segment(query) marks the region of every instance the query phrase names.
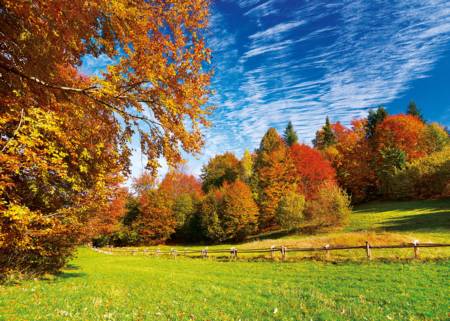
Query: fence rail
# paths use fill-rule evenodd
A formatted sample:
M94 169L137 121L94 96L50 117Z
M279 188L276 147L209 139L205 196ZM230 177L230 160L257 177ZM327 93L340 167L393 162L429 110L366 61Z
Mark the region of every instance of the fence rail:
M270 253L273 259L278 252L283 260L285 260L288 252L312 252L325 251L328 258L330 251L364 249L369 260L372 256L371 251L373 249L393 249L412 248L414 251L414 258L419 258L419 248L427 248L450 247L450 244L444 243L420 243L417 241L413 241L415 242L392 245L371 245L368 241L364 245L346 246L331 246L327 244L321 247L295 247L289 248L285 246L272 246L271 248L249 249L244 249L240 250L235 247L228 249L216 249L210 250L206 248L199 250L187 249L172 249L167 251L142 249L116 248L106 248L106 250L101 248L93 248L95 251L106 254L123 253L128 253L134 255L140 253L146 255L153 255L157 256L162 255L167 255L175 257L179 255L185 256L189 256L193 254L197 254L203 258L207 258L211 254L222 254L227 253L230 255L230 259L236 259L238 254L249 254Z

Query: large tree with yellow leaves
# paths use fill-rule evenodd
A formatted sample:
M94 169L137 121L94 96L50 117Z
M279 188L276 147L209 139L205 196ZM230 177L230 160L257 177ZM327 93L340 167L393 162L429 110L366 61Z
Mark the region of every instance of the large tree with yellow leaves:
M159 0L143 1L107 0L79 1L36 0L24 1L0 0L0 264L4 271L17 269L33 271L58 269L70 253L70 248L79 240L78 229L103 204L108 201L110 186L115 186L128 171L130 155L129 143L134 133L139 135L143 152L148 156L148 169L155 174L160 156L172 164L181 161L181 149L190 152L198 152L202 144L201 125L207 125L206 115L210 112L206 107L210 74L208 68L210 54L203 37L208 17L208 0ZM84 55L107 58L111 62L99 76L80 75L78 68Z

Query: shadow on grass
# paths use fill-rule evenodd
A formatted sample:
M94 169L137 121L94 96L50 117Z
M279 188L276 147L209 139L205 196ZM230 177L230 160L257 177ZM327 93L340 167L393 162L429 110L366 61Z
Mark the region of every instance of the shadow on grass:
M426 211L430 212L438 210L449 209L450 205L450 199L440 199L436 200L429 200L407 201L375 201L364 204L354 206L353 214L358 214L375 213L380 214L385 212L398 211Z
M86 273L82 272L61 272L57 274L56 273L56 277L60 279L64 279L79 278L86 277L87 275Z
M291 230L277 230L266 232L251 236L247 237L243 243L251 241L257 241L271 239L276 239L288 236L295 235L316 235L320 232L326 231L326 227L322 227L322 231L319 226L308 225L308 226L301 227L297 229Z
M69 264L64 267L64 271L62 271L58 273L55 275L57 279L63 279L80 278L85 277L88 275L86 273L78 271L80 270L80 267L76 265L72 264Z
M445 212L433 213L429 213L412 215L395 217L387 220L385 224L380 227L387 231L407 231L430 230L437 230L450 229L450 210Z

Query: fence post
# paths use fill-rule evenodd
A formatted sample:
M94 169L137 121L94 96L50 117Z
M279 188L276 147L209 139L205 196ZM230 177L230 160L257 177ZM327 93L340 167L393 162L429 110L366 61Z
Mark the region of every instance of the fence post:
M236 261L238 253L238 249L236 248L234 248L234 258Z
M173 249L172 247L171 252L171 253L174 259L176 259L177 253L176 249Z
M329 249L330 245L328 244L327 244L324 246L325 250L325 258L328 259L329 259L330 255Z
M270 249L271 254L271 258L274 259L275 255L275 247L273 244Z
M161 255L160 254L160 249L158 249L160 248L156 249L155 254L157 256Z
M413 242L414 252L414 258L417 259L419 258L419 242L418 240L414 240Z
M232 247L230 249L230 260L233 260L235 257L235 249L236 248Z
M286 253L287 247L283 246L281 246L281 250L282 258L283 262L286 258Z
M208 256L208 249L206 248L202 250L202 256L205 260Z
M370 245L368 241L366 241L366 254L368 259L371 260L371 252Z

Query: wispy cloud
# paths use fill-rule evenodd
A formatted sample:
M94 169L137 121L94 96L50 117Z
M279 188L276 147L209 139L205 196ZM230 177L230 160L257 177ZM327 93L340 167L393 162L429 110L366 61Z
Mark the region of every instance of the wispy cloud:
M211 100L218 108L211 118L214 126L205 131L206 143L203 153L198 159L190 158L190 169L199 174L202 165L209 157L224 151L235 151L239 156L245 148L255 149L264 133L270 125L282 131L288 120L292 121L302 141L309 143L327 115L333 120L349 124L352 118L364 116L369 108L392 102L402 96L411 86L415 80L428 77L450 42L450 2L446 0L408 0L391 2L358 0L327 1L253 0L220 0L214 2L208 43L213 50L213 62L215 73L212 83L215 94ZM233 12L222 12L223 8Z
M427 76L450 40L450 3L444 0L422 1L402 1L388 4L365 1L347 1L332 3L327 1L299 2L295 5L288 1L248 1L236 2L242 10L244 24L238 29L221 30L225 33L230 33L241 40L238 45L231 45L233 53L216 57L220 64L237 67L238 73L217 74L220 80L214 84L217 94L215 98L219 108L217 114L212 119L216 124L205 150L207 156L230 149L240 154L245 148L254 149L269 126L282 130L289 119L293 122L303 141L309 143L315 132L323 123L326 115L347 125L353 118L364 116L368 109L395 100L410 87L413 81ZM288 3L290 7L288 12L282 7ZM206 161L206 156L199 161ZM271 20L266 19L270 13Z

